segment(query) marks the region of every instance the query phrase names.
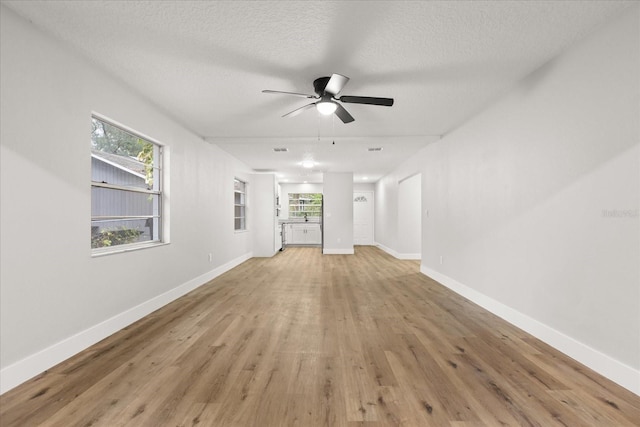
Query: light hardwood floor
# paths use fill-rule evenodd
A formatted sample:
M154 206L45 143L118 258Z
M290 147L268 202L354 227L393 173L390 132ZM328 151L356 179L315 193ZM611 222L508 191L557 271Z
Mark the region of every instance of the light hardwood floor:
M640 398L420 274L418 261L397 261L375 247L356 247L356 255L322 255L318 248L290 248L270 259L252 259L191 293L0 397L0 425L5 426L388 426L640 426Z

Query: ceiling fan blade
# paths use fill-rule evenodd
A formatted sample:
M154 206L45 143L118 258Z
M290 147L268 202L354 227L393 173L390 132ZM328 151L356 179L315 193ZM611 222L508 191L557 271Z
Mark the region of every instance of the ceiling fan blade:
M364 97L364 96L341 96L339 99L341 102L350 103L364 104L386 106L392 106L394 102L393 98Z
M354 118L349 114L345 108L340 105L340 104L336 103L337 107L335 111L335 114L341 119L344 124L349 123L354 121Z
M263 90L262 93L279 94L284 94L297 96L306 98L310 98L313 99L318 97L315 95L306 94L293 92L278 91L270 90Z
M282 116L283 117L293 117L310 108L315 107L316 103L311 103L304 106L294 110Z
M349 80L349 78L345 76L338 74L333 73L326 85L324 91L335 96L342 90Z

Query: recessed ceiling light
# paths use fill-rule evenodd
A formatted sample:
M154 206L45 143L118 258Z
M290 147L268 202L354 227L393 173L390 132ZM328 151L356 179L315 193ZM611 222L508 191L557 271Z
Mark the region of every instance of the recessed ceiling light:
M368 177L364 176L366 177L363 177L363 180L368 180Z
M311 168L316 164L311 160L306 160L301 163L304 168Z
M307 181L303 181L304 184L307 184L309 182Z

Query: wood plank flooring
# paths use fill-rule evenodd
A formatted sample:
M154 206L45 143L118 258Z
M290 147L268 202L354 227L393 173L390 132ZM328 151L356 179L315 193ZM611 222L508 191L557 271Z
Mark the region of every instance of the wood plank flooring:
M489 313L419 273L418 261L398 261L375 247L356 247L356 255L322 255L319 248L289 248L270 259L253 259L0 397L0 425L6 426L438 426L640 426L640 398Z

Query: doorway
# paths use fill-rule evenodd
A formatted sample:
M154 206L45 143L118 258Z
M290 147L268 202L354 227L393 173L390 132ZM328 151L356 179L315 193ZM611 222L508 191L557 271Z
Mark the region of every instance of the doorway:
M353 226L354 234L353 241L354 245L374 245L374 193L366 191L364 192L354 192L353 201Z
M398 182L398 240L397 251L401 259L421 259L422 233L421 221L422 223L421 213L422 209L421 204L421 174L417 173Z

